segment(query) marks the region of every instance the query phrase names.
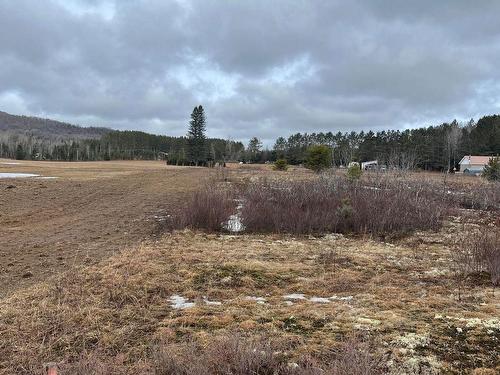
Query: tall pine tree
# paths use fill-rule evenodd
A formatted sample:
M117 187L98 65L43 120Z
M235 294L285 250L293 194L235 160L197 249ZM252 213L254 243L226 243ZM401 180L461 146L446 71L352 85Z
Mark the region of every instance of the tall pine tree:
M189 162L197 166L206 164L207 160L206 138L205 133L206 127L205 123L206 121L203 107L200 105L194 108L191 117L190 124L188 132L188 152Z

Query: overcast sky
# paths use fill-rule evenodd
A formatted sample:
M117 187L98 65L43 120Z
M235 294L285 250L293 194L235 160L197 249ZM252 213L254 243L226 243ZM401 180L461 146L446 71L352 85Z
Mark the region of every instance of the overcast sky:
M191 109L200 103L206 108L208 135L246 141L254 135L270 145L277 136L301 132L397 129L434 124L456 118L462 120L500 112L500 1L441 0L393 1L383 0L80 0L0 0L0 110L12 113L42 116L80 124L139 130L168 135L185 135Z

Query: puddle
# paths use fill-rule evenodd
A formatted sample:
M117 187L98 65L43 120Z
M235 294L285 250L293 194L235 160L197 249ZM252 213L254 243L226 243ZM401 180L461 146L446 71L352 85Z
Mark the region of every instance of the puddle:
M169 299L171 303L171 307L175 309L184 309L191 308L195 306L195 302L190 302L185 298L181 296L177 295L172 295Z
M27 173L0 173L0 179L3 178L25 178L36 177L40 177L40 175Z

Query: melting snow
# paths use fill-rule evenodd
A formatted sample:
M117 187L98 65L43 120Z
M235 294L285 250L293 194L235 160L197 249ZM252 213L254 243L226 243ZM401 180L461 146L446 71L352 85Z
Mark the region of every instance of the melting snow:
M203 300L205 304L209 305L213 305L218 306L222 305L222 302L216 301L212 301L208 300L208 298L207 297L203 297Z
M248 296L244 299L249 300L255 301L259 304L264 304L266 302L266 298L262 297Z
M308 298L306 298L304 294L300 293L294 293L292 294L285 295L282 297L286 300L307 300L314 303L329 303L334 300L343 301L351 301L353 298L353 296L339 297L335 295L331 297L328 298L324 297L319 297L315 296Z
M308 300L311 302L316 303L329 303L331 302L329 298L319 297L312 297Z
M230 215L228 221L223 225L224 229L234 233L244 231L245 228L241 220L241 210L243 207L243 203L242 205L241 200L236 200L241 203L239 203L236 208L237 211L236 214Z
M284 299L293 300L304 300L305 298L304 294L299 293L295 293L295 294L284 295L283 297Z
M193 302L187 302L187 299L181 296L177 295L172 295L169 299L171 303L171 307L175 309L185 309L189 308L194 307L195 303Z
M36 177L40 177L40 176L36 174L22 173L0 173L0 178L21 178Z

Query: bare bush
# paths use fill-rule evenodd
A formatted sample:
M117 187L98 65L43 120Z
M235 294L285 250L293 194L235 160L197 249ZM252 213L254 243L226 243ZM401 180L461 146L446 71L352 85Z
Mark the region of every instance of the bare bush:
M176 344L159 347L154 356L154 362L155 374L160 375L230 375L317 375L321 374L338 375L359 375L382 374L381 357L371 354L366 344L354 338L341 343L338 348L322 360L316 359L306 356L298 358L290 358L288 353L291 346L273 342L266 338L261 337L256 339L246 338L236 335L227 335L211 341L209 345L204 348L194 343L180 345Z
M387 234L414 230L437 229L446 210L442 197L429 186L405 181L392 181L388 179L381 179L372 183L354 183L342 178L319 178L314 180L298 181L263 182L250 184L242 194L245 202L241 214L243 224L248 232L265 232L302 234L333 232Z
M214 184L206 184L203 188L195 192L188 200L183 210L174 221L174 228L190 228L203 229L209 231L218 231L223 229L224 224L228 219L231 214L235 213L237 204L235 200L232 190L225 188L221 188Z
M466 277L471 274L485 272L489 273L492 283L496 286L500 285L500 230L495 227L486 227L475 233L471 232L466 234L460 238L453 253L454 261L458 275L462 278Z
M500 184L496 183L487 183L475 186L470 189L466 190L451 191L448 198L457 204L459 207L467 209L476 209L492 211L500 211Z

